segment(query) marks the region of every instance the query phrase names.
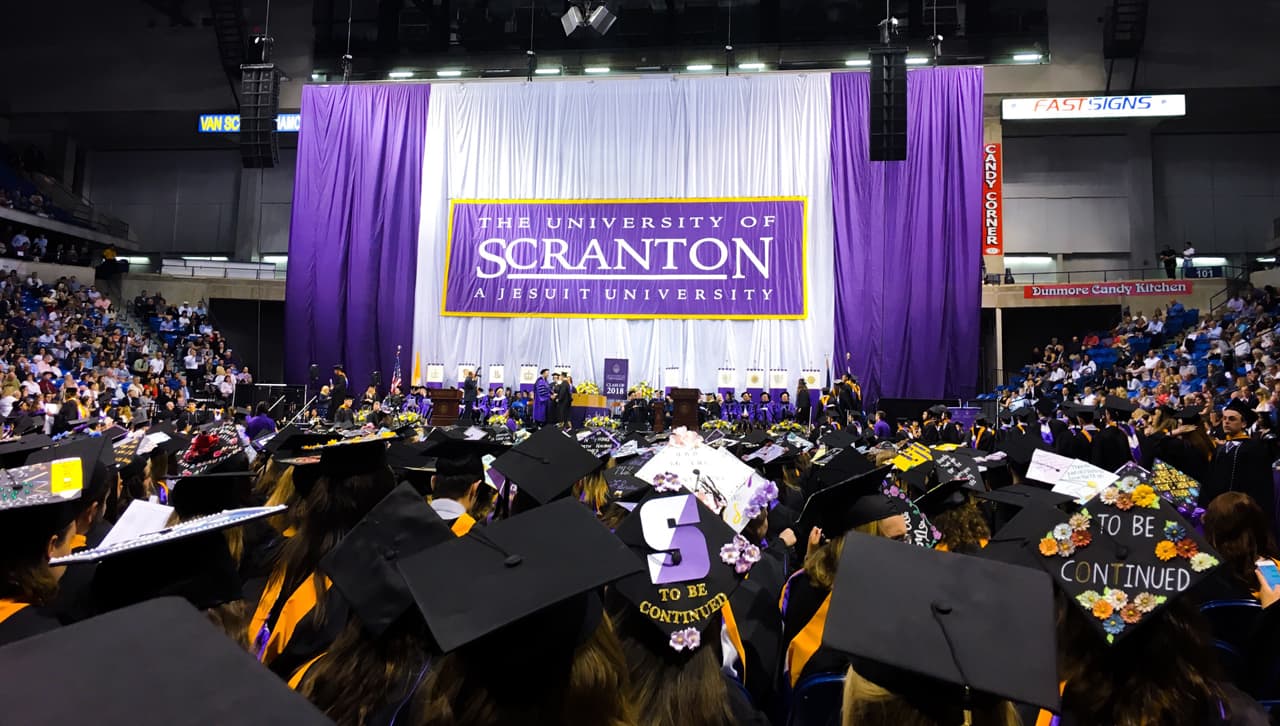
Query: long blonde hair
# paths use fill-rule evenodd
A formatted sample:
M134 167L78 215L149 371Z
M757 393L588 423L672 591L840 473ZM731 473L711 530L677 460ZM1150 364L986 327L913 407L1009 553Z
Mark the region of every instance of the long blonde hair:
M846 673L842 707L842 726L949 726L920 711L905 698L888 690L858 674L852 667ZM970 710L972 726L1020 726L1020 721L1012 705L1007 701L1000 701L986 708ZM950 723L960 723L958 718ZM961 716L958 708L955 716Z

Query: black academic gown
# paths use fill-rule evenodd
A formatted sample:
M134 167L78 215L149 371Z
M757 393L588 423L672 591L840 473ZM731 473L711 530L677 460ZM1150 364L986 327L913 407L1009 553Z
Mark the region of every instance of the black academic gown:
M1046 421L1053 440L1052 447L1055 453L1065 456L1070 456L1075 444L1070 428L1062 421L1056 418L1051 418Z
M333 403L330 413L332 419L334 412L342 403L348 394L348 388L346 376L335 376L331 390L331 399Z
M996 443L995 433L988 429L983 428L980 432L976 430L972 440L972 448L980 451L987 452L993 451Z
M30 605L4 618L0 623L0 647L26 638L56 629L60 626L59 620L51 609ZM7 605L10 601L0 600L0 607Z
M930 446L942 443L942 437L937 426L932 423L923 425L922 429L921 442Z
M1129 439L1125 432L1115 425L1110 425L1094 433L1091 459L1092 463L1108 471L1113 472L1128 462L1133 461L1133 455L1129 445Z
M940 434L942 443L958 445L963 442L963 435L959 425L954 422L948 422L941 427Z
M1272 471L1272 460L1268 446L1264 443L1247 438L1227 442L1216 449L1207 482L1202 482L1200 506L1207 508L1209 503L1218 495L1230 491L1236 491L1248 494L1257 502L1272 524L1273 532L1277 529L1276 525L1274 487Z

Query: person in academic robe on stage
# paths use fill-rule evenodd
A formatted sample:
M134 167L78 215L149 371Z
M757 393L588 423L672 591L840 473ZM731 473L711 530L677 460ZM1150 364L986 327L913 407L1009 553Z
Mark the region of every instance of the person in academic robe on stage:
M741 396L738 411L738 417L744 425L750 425L755 419L757 407L752 400L752 396L750 392L744 391Z
M560 373L552 373L549 382L549 395L547 403L546 423L550 425L558 425L560 421L559 416L560 411L558 402L560 389Z
M510 401L507 399L505 389L501 386L495 386L492 390L488 401L489 415L506 415L508 410Z
M775 416L775 421L790 421L796 419L796 410L791 401L789 392L784 390L780 394L780 401L776 404L777 408Z
M1267 445L1250 437L1248 429L1256 420L1257 414L1243 402L1234 399L1221 411L1225 440L1215 451L1207 481L1202 481L1199 504L1205 508L1217 495L1231 491L1242 492L1251 496L1268 516L1274 534L1277 530L1275 518L1275 500L1271 458Z
M812 404L808 387L803 377L798 380L795 397L795 420L799 423L807 427L811 425L812 421Z
M561 378L556 400L556 404L558 409L558 420L562 428L568 429L572 427L571 412L574 389L572 382L572 377L568 374L563 374Z
M1114 472L1129 461L1137 461L1141 456L1141 436L1129 422L1136 408L1129 400L1116 396L1107 396L1104 402L1106 426L1094 437L1092 463L1108 471Z
M628 399L623 411L623 424L625 429L629 431L649 430L652 411L648 401L644 400L636 389L631 389Z
M333 402L330 412L330 421L336 414L336 410L349 395L348 381L343 364L335 364L333 368L333 376L331 382L331 397Z
M777 420L777 408L775 403L771 399L769 392L765 391L761 393L761 399L759 405L756 410L755 423L763 427L767 428L773 425Z
M367 410L372 408L374 402L378 401L379 397L377 389L375 385L369 385L359 401L359 410Z
M348 395L343 401L340 407L335 411L333 421L337 426L348 427L355 425L355 410L353 406L353 399Z
M707 416L708 420L717 420L721 418L722 414L722 408L721 404L722 396L718 393L708 393L706 396L706 402Z
M329 385L322 386L313 406L320 418L327 420L331 420L329 416L330 408L332 405L332 399Z
M942 412L946 410L944 406L936 405L923 412L923 424L920 439L926 445L931 446L942 443L942 438L939 430L938 423L939 418Z
M535 428L547 424L550 411L552 389L549 380L549 369L542 369L534 385L533 397L531 409L532 420Z
M478 412L477 406L479 383L473 370L466 370L463 385L463 407L461 413L461 418L466 421L473 423L477 422Z

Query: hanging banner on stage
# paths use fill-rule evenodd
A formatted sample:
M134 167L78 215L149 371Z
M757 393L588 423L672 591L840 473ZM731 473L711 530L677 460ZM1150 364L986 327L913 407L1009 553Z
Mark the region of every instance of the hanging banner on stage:
M573 200L452 200L441 313L447 316L756 319L802 319L807 311L804 268L806 199L800 198L757 198L753 199Z
M737 370L733 368L722 368L718 369L717 380L717 389L720 394L732 394L736 388Z
M789 375L789 371L785 369L770 369L768 373L769 379L769 387L771 396L777 396L782 391L787 390L787 382Z
M671 389L680 387L682 386L681 369L677 367L666 367L663 372L663 383L666 394L670 394Z
M504 375L505 369L503 365L495 364L491 364L488 368L488 375L487 382L489 386L502 385L504 382Z
M629 363L628 359L606 358L604 361L603 392L608 400L623 400L627 399Z
M552 367L551 372L558 375L567 375L572 376L572 366L565 364L558 364Z
M518 384L521 391L533 391L534 389L539 369L537 365L533 364L522 364L519 368L519 375Z
M763 389L765 382L765 373L764 369L756 368L747 368L747 374L746 391L751 393L756 399Z
M426 365L426 386L429 388L439 388L443 387L444 375L444 368L443 364L435 363Z

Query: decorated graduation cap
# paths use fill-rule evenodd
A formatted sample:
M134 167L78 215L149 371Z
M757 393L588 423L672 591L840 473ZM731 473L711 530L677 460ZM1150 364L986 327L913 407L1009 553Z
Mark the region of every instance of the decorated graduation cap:
M11 541L9 537L19 540L29 535L45 538L65 528L74 519L77 509L75 502L81 497L83 485L83 473L80 459L70 458L0 470L0 544Z
M933 451L934 461L937 471L937 478L939 482L959 481L966 488L973 491L984 491L985 487L980 467L975 457L967 452L973 450L955 450L953 451Z
M234 424L222 424L196 434L190 441L189 447L177 459L178 471L184 474L202 474L216 469L244 451L238 432Z
M108 470L114 463L111 447L106 437L86 437L59 442L48 448L33 452L27 461L33 464L72 458L79 460L81 467L82 498L91 501L101 501L115 480Z
M968 500L968 490L963 480L953 479L938 484L925 493L914 500L914 503L926 517L933 517L964 505Z
M640 611L641 616L653 624L673 651L693 651L702 644L702 632L718 615L739 583L738 575L745 573L763 556L759 548L737 533L695 496L677 485L671 489L659 484L616 529L616 534L646 569L619 580L613 588Z
M1196 522L1202 512L1197 506L1200 496L1200 483L1175 467L1157 458L1155 459L1150 481L1157 494L1173 505L1184 516Z
M545 504L567 493L578 480L598 469L602 465L599 459L573 439L554 427L545 427L523 442L513 447L493 462L492 467L539 504Z
M442 653L452 651L553 606L595 591L599 587L641 570L645 565L586 508L573 499L560 499L482 528L400 560L398 566ZM554 622L579 635L592 614L583 609L578 623Z
M308 430L293 424L291 424L270 435L262 444L262 450L270 456L286 456L297 453L305 447L323 444L331 438L331 434L327 433Z
M1060 708L1054 634L1054 602L1051 581L1042 572L966 556L950 556L931 550L902 546L881 538L854 533L845 540L823 636L823 646L849 655L858 674L906 699L941 723L967 723L964 713L1004 699L1056 711ZM870 582L895 582L892 593L864 586Z
M354 437L317 446L305 447L300 451L301 456L280 459L280 463L294 466L294 484L304 496L311 490L317 480L322 476L340 480L355 476L382 474L393 476L387 461L387 443L396 437L389 433Z
M1133 485L1123 478L1102 490L1089 505L1042 532L1038 545L1040 563L1109 644L1125 636L1168 603L1208 576L1220 564L1217 556L1189 523L1148 484Z
M153 600L16 642L0 649L0 667L7 676L0 680L0 698L5 704L5 721L24 724L72 723L87 718L102 726L189 726L212 723L244 723L249 713L254 721L318 726L332 722L212 624L205 615L177 597Z
M835 537L856 527L903 513L906 509L903 499L885 495L880 486L890 467L885 465L813 493L807 498L799 519L798 531L806 534L815 526L821 529L827 537Z
M399 486L382 499L320 563L319 568L332 582L334 587L359 617L363 628L373 636L379 635L414 605L414 599L397 566L398 561L455 538L451 530L411 485L406 483Z

